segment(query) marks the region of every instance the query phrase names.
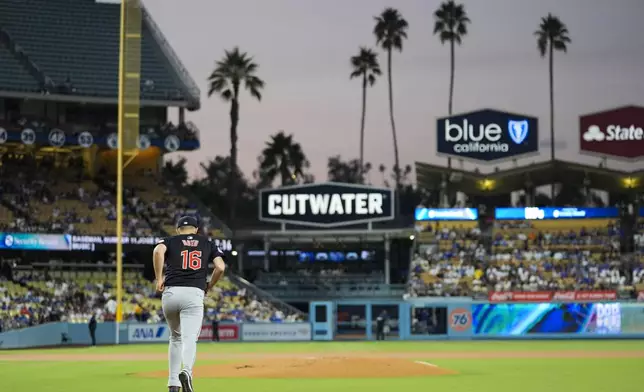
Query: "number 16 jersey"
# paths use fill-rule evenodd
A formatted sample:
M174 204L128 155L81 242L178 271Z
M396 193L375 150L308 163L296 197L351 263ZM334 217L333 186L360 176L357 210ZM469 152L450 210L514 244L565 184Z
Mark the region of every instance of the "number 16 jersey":
M191 234L187 235L177 235L165 238L158 243L166 245L165 260L165 287L194 287L205 290L207 282L208 272L208 264L212 262L216 257L224 257L223 252L208 237L196 234Z

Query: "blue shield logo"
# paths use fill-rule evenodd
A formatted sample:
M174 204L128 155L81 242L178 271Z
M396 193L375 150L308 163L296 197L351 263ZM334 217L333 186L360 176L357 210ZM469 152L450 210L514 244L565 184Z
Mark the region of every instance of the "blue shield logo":
M513 120L508 120L508 131L511 138L516 144L521 144L526 138L528 134L528 120L517 121Z

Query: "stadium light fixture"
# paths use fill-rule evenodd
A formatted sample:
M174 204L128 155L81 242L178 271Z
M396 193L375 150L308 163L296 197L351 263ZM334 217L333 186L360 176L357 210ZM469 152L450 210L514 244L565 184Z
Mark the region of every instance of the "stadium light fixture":
M639 185L639 179L637 178L631 177L627 177L622 179L622 183L625 188L632 189L637 188Z

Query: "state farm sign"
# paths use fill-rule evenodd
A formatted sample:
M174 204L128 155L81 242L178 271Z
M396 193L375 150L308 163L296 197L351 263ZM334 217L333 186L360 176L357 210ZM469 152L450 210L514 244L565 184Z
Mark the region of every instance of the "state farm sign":
M632 106L627 106L612 110L580 116L580 150L584 152L630 159L637 158L644 156L644 107Z

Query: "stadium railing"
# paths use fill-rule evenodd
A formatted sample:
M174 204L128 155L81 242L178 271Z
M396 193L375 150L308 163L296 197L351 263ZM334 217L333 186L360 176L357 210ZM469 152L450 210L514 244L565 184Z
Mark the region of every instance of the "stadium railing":
M235 284L239 287L251 292L260 300L272 304L273 306L287 314L292 313L299 315L304 319L307 319L307 315L303 312L285 302L268 292L263 290L244 279L234 274L227 274L226 276Z

